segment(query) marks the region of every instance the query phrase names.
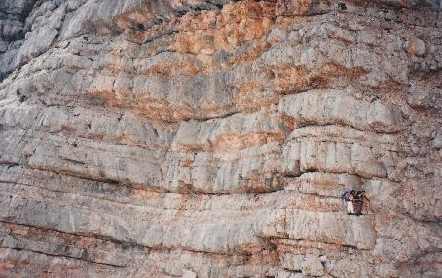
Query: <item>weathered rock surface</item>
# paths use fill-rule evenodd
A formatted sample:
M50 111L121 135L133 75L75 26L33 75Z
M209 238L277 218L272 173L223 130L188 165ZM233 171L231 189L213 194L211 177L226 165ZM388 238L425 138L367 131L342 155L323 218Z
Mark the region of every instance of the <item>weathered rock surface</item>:
M0 277L331 277L442 277L442 22L440 1L413 0L343 1L279 0L271 1L179 0L2 0L0 6ZM363 216L346 215L340 196L348 187L368 192Z

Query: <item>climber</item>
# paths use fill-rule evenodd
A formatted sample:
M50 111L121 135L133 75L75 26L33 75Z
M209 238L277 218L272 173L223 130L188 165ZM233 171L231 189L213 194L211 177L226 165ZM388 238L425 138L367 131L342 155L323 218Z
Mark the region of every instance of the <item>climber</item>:
M358 216L362 214L363 204L364 199L366 199L365 195L365 191L346 190L342 195L341 198L345 201L347 208L347 214L350 215L356 215Z
M341 197L345 203L347 208L347 214L349 215L353 215L354 213L353 202L353 194L354 190L346 190L342 195Z
M358 216L362 214L363 204L365 196L365 191L355 191L354 195L353 208L356 216L357 214Z

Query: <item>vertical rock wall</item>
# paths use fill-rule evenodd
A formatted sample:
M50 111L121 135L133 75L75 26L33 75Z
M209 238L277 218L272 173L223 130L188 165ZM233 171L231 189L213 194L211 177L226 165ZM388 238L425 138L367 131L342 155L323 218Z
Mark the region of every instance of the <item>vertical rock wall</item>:
M442 20L439 1L397 0L373 1L286 0L263 1L193 0L1 0L0 9L0 277L410 277L442 277L442 189ZM367 191L363 216L346 215L340 196L348 188Z

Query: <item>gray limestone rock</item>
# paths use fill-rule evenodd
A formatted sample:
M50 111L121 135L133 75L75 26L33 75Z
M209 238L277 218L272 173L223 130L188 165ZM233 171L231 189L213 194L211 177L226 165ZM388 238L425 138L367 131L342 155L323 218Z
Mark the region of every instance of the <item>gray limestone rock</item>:
M4 0L0 2L0 276L11 277L259 277L441 277L441 235L442 126L442 67L440 1L336 1L286 0L271 1L141 0ZM348 215L341 197L348 190L366 191L361 215Z

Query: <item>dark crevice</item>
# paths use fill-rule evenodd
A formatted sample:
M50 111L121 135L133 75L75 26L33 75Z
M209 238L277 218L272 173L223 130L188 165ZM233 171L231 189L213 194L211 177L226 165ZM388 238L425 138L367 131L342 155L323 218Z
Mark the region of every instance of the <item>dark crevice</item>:
M0 219L0 223L10 224L20 226L47 231L49 231L68 235L95 239L109 242L121 245L125 248L137 248L146 249L150 251L160 251L169 252L175 250L179 250L193 253L204 254L210 256L227 256L227 257L240 255L246 257L252 255L250 253L242 250L233 250L230 252L222 252L202 250L197 250L184 247L157 245L149 246L138 243L134 241L126 241L114 238L109 236L105 236L96 234L74 233L67 232L51 228L42 227L23 223L18 223L11 221ZM102 263L100 264L113 266L118 267L127 267L109 264ZM75 257L65 256L71 258L76 259L80 259ZM62 256L54 255L53 256L61 257ZM42 254L46 253L41 252Z
M224 4L220 3L216 3L212 1L208 0L207 0L203 3L195 5L189 5L178 8L175 12L177 16L181 17L188 13L192 12L197 13L204 11L216 10L220 10L223 8Z
M20 14L16 14L16 20L20 21L23 25L21 30L18 33L11 37L5 38L0 38L1 39L5 39L7 43L11 43L16 41L23 40L25 37L26 31L24 30L25 26L25 22L27 18L33 10L36 5L38 5L39 1L34 0L28 4L22 11ZM12 69L4 71L3 70L3 69L0 70L0 83L7 78L10 74L20 67L18 66ZM2 68L4 67L7 68L3 65L2 64ZM0 3L0 8L2 8L1 5ZM0 54L1 57L3 55L1 54ZM3 1L5 0L0 0Z
M8 161L0 160L0 165L6 165L8 169L19 166L19 163L11 161ZM0 157L1 159L1 154Z
M35 167L30 167L31 170L34 169L38 170L43 171L54 173L61 175L69 176L78 178L82 179L97 182L101 182L116 185L123 185L121 181L105 178L99 178L83 176L82 175L64 171L57 171L52 169L48 169Z
M347 9L347 7L345 3L343 2L339 2L338 4L338 8L343 11L346 11Z
M176 30L171 30L166 32L165 32L148 38L144 40L143 40L142 44L146 44L152 42L152 41L160 39L164 37L171 36L179 32Z
M258 238L265 240L275 241L282 240L287 240L296 242L309 241L311 240L304 238L291 238L287 235L270 235L272 236L264 235L254 235ZM365 248L360 248L354 245L346 244L339 244L335 242L331 242L315 240L315 242L320 243L324 243L322 244L337 246L347 250L364 251L368 251L373 249ZM290 245L289 243L285 242L284 244Z
M312 192L312 193L297 191L294 192L304 195L313 196L318 197L318 198L323 200L328 199L332 199L341 200L341 197L328 195L322 195L318 193ZM290 189L289 191L291 191Z
M62 258L71 259L80 261L93 264L117 268L124 268L128 266L124 265L118 265L93 261L94 260L89 260L82 258L71 256L58 254L54 254L30 249L14 247L0 246L0 249L10 249L18 251L23 251L30 252L47 256L51 257Z
M66 158L62 158L62 160L75 164L80 165L85 165L87 164L83 161L72 159Z
M147 248L149 247L138 244L134 242L124 241L107 236L100 235L94 234L76 233L72 233L56 229L23 223L19 223L3 219L0 219L0 223L9 224L35 229L63 234L67 235L72 236L87 238L91 238L96 240L100 240L106 242L110 242L114 244L118 244L121 245L126 248L132 247L135 248Z
M402 214L408 217L414 221L418 223L426 224L431 225L435 225L442 228L442 220L441 218L433 219L423 218L419 218L413 215L409 212L406 212Z
M231 111L224 114L218 116L208 117L196 117L192 119L188 119L190 120L194 120L199 122L203 122L216 119L224 119L228 118L237 114L241 114L243 112L239 111Z
M296 274L298 273L302 273L302 270L298 269L295 269L297 270L287 268L283 268L285 271Z
M361 179L364 180L378 179L379 180L386 180L392 182L396 182L398 181L390 177L386 176L387 177L378 176L374 176L374 175L369 177L367 176L362 176L359 174L355 172L345 171L322 171L318 169L311 168L309 169L304 169L300 171L299 175L290 174L286 175L283 175L284 178L291 179L295 179L300 177L304 174L309 173L317 173L322 174L320 173L327 174L341 174L346 175L344 174L356 176Z

